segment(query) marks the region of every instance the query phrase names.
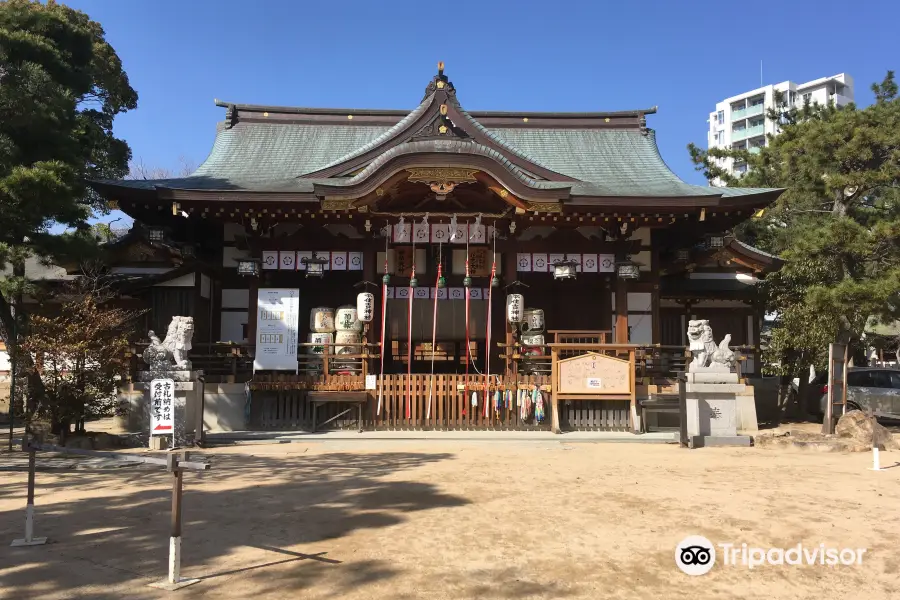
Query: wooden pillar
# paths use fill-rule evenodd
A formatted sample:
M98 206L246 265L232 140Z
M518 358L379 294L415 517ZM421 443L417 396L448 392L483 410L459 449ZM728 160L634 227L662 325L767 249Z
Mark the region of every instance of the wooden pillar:
M615 343L620 344L624 344L628 343L628 305L627 301L628 285L628 281L620 278L616 275L615 284L615 301L616 315L615 338Z
M505 335L505 353L506 357L504 363L506 378L514 377L515 363L512 359L514 338L513 333L514 333L513 326L508 321L506 311L506 297L505 293L502 300L504 305L502 313ZM516 244L515 239L510 236L510 240L505 246L505 253L503 257L503 277L504 285L508 285L516 281L517 273L517 261Z
M551 348L551 428L553 433L557 434L561 433L560 425L559 406L558 396L559 392L557 383L558 379L558 352L556 348Z
M255 356L257 321L258 299L258 293L260 280L259 277L249 277L249 284L248 307L247 336L247 341L249 345L249 351L251 356Z

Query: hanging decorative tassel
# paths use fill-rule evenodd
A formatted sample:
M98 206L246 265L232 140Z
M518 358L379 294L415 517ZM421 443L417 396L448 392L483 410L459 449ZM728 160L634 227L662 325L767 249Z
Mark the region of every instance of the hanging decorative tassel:
M491 284L488 289L486 325L485 360L485 392L487 395L488 389L488 383L490 375L491 339L491 319L492 315L491 306L492 293L493 285ZM492 283L496 275L496 236L494 236L493 243L493 257L490 280ZM493 232L496 234L496 227Z
M438 302L438 294L441 287L442 273L442 245L439 241L439 258L437 272L437 277L435 282L434 295L433 320L432 342L431 349L432 353L431 360L431 373L429 395L428 404L426 414L426 419L430 419L432 403L434 382L434 369L435 355L436 333Z
M469 363L471 362L470 341L470 292L471 280L469 266L469 240L468 225L467 223L466 234L466 252L464 284L465 302L465 350L466 358L465 381L464 388L467 395L469 384Z
M386 352L385 347L386 320L387 296L387 288L390 281L390 277L388 273L388 246L390 234L390 224L387 224L384 230L385 234L385 256L383 269L382 306L381 332L380 345L380 380L378 400L376 415L380 415L383 401L384 379L384 357Z
M412 329L413 300L414 296L415 268L415 240L413 240L413 260L411 268L411 275L410 284L408 290L408 336L407 340L408 352L408 371L407 384L406 407L406 419L410 419L411 413L411 372L413 348Z
M539 422L544 419L544 404L543 393L537 390L535 409L535 419Z
M471 397L471 406L476 408L478 404L477 393L476 391L473 391Z

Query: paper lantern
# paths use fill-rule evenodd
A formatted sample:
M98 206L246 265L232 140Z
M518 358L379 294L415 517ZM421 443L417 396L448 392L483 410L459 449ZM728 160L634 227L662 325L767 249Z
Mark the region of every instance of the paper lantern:
M511 323L521 323L524 319L524 297L520 294L509 294L507 298L507 320Z
M375 308L375 301L373 293L364 292L357 295L357 316L359 320L364 323L370 322L373 320Z

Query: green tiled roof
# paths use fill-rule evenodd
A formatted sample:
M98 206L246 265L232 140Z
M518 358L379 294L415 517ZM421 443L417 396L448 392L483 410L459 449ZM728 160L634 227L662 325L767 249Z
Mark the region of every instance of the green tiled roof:
M302 177L359 156L393 137L429 107L430 98L395 125L351 125L328 123L319 124L239 121L231 127L220 126L212 149L206 161L188 178L114 182L114 185L145 189L157 187L183 189L312 192L314 182L341 185L347 182L346 178L315 180ZM523 172L495 151L470 141L457 144L471 144L472 153L491 155L528 185L535 188L570 187L572 195L586 196L625 197L737 196L762 193L770 190L697 186L684 183L667 166L659 154L654 131L637 129L517 128L493 128L488 130L460 108L463 116L484 133L503 151L555 172L579 180L565 184L534 179L532 174ZM468 152L462 147L450 150L449 146L435 151Z

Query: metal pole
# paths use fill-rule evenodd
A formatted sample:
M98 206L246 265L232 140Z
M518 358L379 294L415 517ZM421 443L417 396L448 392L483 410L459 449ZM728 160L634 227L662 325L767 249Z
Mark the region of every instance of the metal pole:
M36 462L36 451L32 448L28 447L29 460L29 465L27 489L27 497L25 527L25 537L21 539L17 539L12 542L11 547L24 546L41 545L46 543L47 537L40 537L36 538L33 536L34 528L34 508L35 484Z

